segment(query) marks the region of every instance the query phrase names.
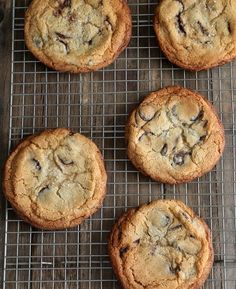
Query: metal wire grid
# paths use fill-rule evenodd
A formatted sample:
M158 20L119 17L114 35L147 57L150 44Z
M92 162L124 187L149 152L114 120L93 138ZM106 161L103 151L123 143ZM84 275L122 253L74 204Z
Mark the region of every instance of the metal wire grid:
M235 230L236 210L235 186L236 181L235 164L235 115L236 63L231 63L222 67L198 73L191 73L172 66L163 56L157 46L152 27L153 10L156 4L154 0L128 0L133 16L133 36L129 47L114 64L98 72L82 75L64 74L49 70L37 61L25 48L23 36L24 13L30 1L26 0L14 0L13 5L12 77L11 85L9 151L24 137L50 127L70 127L93 139L101 149L105 158L108 177L107 197L101 210L77 228L54 232L46 232L34 229L19 219L13 212L9 205L6 210L5 249L3 289L94 288L120 288L111 268L107 252L107 238L112 225L117 217L128 208L159 198L174 198L181 199L205 219L212 230L215 253L214 267L204 287L210 289L233 289L236 285L235 269L236 265ZM155 183L137 172L127 159L125 151L124 127L129 111L150 91L172 84L177 84L200 91L204 95L214 104L225 126L226 138L226 147L224 156L212 172L203 177L188 184L172 186Z

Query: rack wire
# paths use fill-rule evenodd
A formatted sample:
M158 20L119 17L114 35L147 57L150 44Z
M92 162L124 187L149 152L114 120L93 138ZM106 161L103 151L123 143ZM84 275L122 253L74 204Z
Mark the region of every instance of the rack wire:
M51 231L47 232L34 229L16 216L9 205L6 209L5 249L3 289L63 289L121 288L113 274L107 253L107 237L116 218L128 208L159 198L176 198L183 201L204 218L212 230L215 253L215 260L213 268L204 288L211 289L232 289L236 287L236 199L235 195L236 181L235 123L236 63L230 63L221 67L197 73L186 71L171 65L161 53L157 45L152 26L152 19L156 1L152 0L129 0L133 21L133 35L130 45L120 56L115 63L97 72L78 75L58 73L47 68L36 60L25 47L23 31L24 23L24 14L30 1L26 0L13 0L12 61L12 74L10 106L9 151L25 136L53 127L70 127L93 139L101 149L105 158L108 175L107 195L102 209L77 228L60 231ZM208 98L214 105L224 124L226 136L226 146L224 156L218 164L209 174L188 184L173 186L156 183L136 171L127 159L124 138L124 127L129 113L148 92L174 84L197 90Z

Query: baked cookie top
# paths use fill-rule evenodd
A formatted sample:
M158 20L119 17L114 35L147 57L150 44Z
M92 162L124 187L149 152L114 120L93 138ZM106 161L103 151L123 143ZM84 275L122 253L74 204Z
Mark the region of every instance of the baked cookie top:
M76 73L96 70L106 66L113 62L117 56L121 53L128 44L131 36L131 29L132 25L130 11L128 6L125 0L33 0L26 13L25 22L25 36L26 44L30 51L42 62L46 65L54 69L61 71L67 71Z
M158 288L162 289L166 288L177 289L200 288L206 279L212 266L214 253L211 240L210 231L204 221L195 215L193 211L181 202L174 200L158 200L137 209L130 210L120 218L113 228L109 242L109 252L114 270L117 276L125 289L145 288L150 289Z
M6 162L4 178L4 187L5 195L19 215L24 219L36 227L47 229L56 229L76 226L93 213L100 207L105 195L106 183L106 174L102 157L100 152L94 143L79 133L73 133L67 129L46 130L38 135L28 138L18 145Z
M168 59L175 64L181 67L192 70L198 70L207 69L211 67L219 65L232 60L236 57L236 0L162 0L156 9L154 21L154 28L161 48Z
M212 169L219 159L224 149L224 131L222 125L210 103L197 93L181 87L173 86L175 87L168 87L152 93L144 99L140 105L132 112L129 118L126 129L126 136L128 144L128 156L134 165L145 174L158 181L172 184L186 182L190 181L195 178L201 176Z

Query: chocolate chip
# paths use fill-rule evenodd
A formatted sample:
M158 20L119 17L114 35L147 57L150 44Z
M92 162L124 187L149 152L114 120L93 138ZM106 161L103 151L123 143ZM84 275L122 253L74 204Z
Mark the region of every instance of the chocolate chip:
M208 31L202 24L200 21L197 21L197 23L202 33L203 34L207 36L209 36L210 35Z
M60 9L61 7L62 9L67 7L71 7L71 0L59 0Z
M68 39L72 37L70 37L58 32L55 32L55 33L59 38L64 39Z
M203 128L206 128L208 124L208 120L205 120L203 123Z
M111 27L112 25L110 21L110 18L107 16L106 16L104 21L108 23L106 24L109 24Z
M129 246L127 246L120 249L120 257L122 258L124 255L125 254L128 252L129 248Z
M67 53L69 52L68 44L64 41L60 39L57 40L64 45Z
M60 158L58 155L58 158L62 164L68 166L68 165L72 165L75 163L72 161L67 160Z
M178 31L185 36L186 36L187 33L186 33L183 22L181 18L181 14L183 13L184 9L184 3L180 0L176 0L177 2L181 4L182 8L179 13L176 17L177 21Z
M179 265L174 266L176 267L170 266L169 268L170 272L174 274L177 274L180 270L180 269Z
M34 158L32 160L35 164L36 169L40 171L42 169L39 161Z
M194 121L202 120L202 119L204 115L204 111L202 110L201 109L196 117L193 117L189 120L196 122Z
M38 192L38 195L44 192L44 191L49 189L49 186L48 185L44 187Z
M178 106L174 105L171 110L172 114L176 117L178 116L177 113L177 107Z
M182 226L181 224L178 225L174 227L168 229L171 231L175 231L183 227Z
M174 155L173 160L174 164L178 165L180 166L184 164L184 160L186 153L187 152L181 151L179 152L178 153Z
M169 216L162 214L162 215L160 219L160 225L163 227L165 227L170 224L171 220Z
M183 22L181 18L181 16L182 12L181 12L176 16L177 20L178 29L180 33L184 34L185 37L187 33L186 33Z
M162 148L160 153L161 153L162 156L165 156L167 154L168 146L167 144L164 144L163 148Z
M140 243L140 238L138 239L133 242L133 243L138 244Z
M230 35L232 32L231 25L229 21L227 23L227 28Z
M206 135L204 135L199 138L200 141L204 141L206 139Z
M141 141L143 137L149 135L153 135L154 137L155 134L151 132L145 132L139 137L139 141Z
M43 44L42 38L40 37L35 37L34 39L34 43L38 48L42 48Z
M92 39L88 41L88 45L92 45L93 40Z

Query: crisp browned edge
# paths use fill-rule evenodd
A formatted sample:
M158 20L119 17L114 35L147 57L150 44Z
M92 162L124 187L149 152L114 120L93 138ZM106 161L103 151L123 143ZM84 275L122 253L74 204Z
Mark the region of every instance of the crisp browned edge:
M155 14L153 18L153 25L155 33L157 38L157 42L158 42L160 48L168 60L172 63L180 67L190 71L198 71L205 70L219 66L223 65L236 59L236 54L235 57L231 57L226 59L222 59L215 63L210 65L200 66L192 66L180 61L173 56L173 55L168 49L167 45L161 41L159 37L159 28L160 26L158 14L159 14L159 9L160 3L156 6L155 10ZM161 2L164 1L166 0L161 0Z
M156 181L169 184L175 184L186 183L190 182L195 179L204 175L211 171L218 162L223 153L225 145L225 137L224 128L222 123L213 105L203 96L197 92L193 90L179 86L169 86L148 94L148 96L144 97L137 106L137 107L133 109L128 118L125 128L125 137L127 145L127 153L128 157L132 163L136 168L138 170L143 174L151 178ZM163 179L159 177L158 173L150 174L143 170L136 161L136 160L135 156L133 152L134 151L129 148L129 138L130 134L129 132L132 128L133 124L131 122L131 118L133 114L141 104L143 102L153 93L156 93L156 97L158 97L160 93L164 92L166 89L169 93L173 93L176 92L181 93L181 91L187 91L191 93L191 95L198 97L196 98L201 98L211 109L215 115L218 121L218 124L221 129L222 135L222 150L218 157L212 164L212 166L198 174L195 175L191 178L182 179L171 182L171 181L167 179Z
M113 269L117 278L125 289L135 289L136 287L129 283L129 281L123 273L122 266L122 261L119 256L119 249L118 252L115 243L117 243L117 239L119 227L122 223L126 222L137 211L147 206L155 204L156 205L161 202L174 202L178 205L183 209L189 213L192 218L197 218L202 224L204 228L206 233L208 246L210 254L208 262L202 275L189 289L199 289L205 282L210 272L214 262L214 250L211 236L211 232L208 226L205 221L196 214L193 210L188 207L182 202L178 200L160 199L147 204L144 204L137 208L130 209L119 217L113 226L110 235L108 239L108 252Z
M99 209L102 205L104 199L106 195L107 175L105 168L104 160L102 155L96 144L93 142L97 148L98 162L101 170L102 176L102 181L100 203L86 214L78 218L71 220L69 225L62 220L52 221L46 221L44 220L41 222L34 221L30 218L25 215L21 212L19 210L16 203L14 203L7 193L8 189L8 183L7 179L8 171L7 172L8 158L6 161L4 167L4 174L2 186L3 186L3 192L6 198L10 203L13 209L16 213L22 219L26 222L39 229L48 230L57 230L74 227L81 224L85 219L89 217ZM13 150L9 156L13 153L17 153L17 152L21 147L24 143L26 143L35 136L39 136L43 133L49 133L53 131L59 129L57 128L53 129L48 129L41 132L37 134L29 136L21 141ZM68 130L68 132L74 132L68 128L58 128ZM92 142L89 138L88 140Z
M64 63L55 63L51 61L48 57L37 50L32 43L31 39L28 36L27 22L29 17L28 12L33 4L34 1L31 2L26 12L25 17L24 35L25 39L25 43L28 49L34 56L36 58L41 62L48 67L61 72L68 72L77 74L78 73L84 73L89 72L96 71L109 65L115 61L121 53L128 45L130 41L132 34L132 25L131 12L126 0L117 0L121 2L123 7L122 12L123 19L121 21L125 18L126 26L126 32L123 41L121 45L113 55L112 58L106 59L99 64L89 67L78 67L75 65L71 65ZM105 52L104 56L107 54Z

